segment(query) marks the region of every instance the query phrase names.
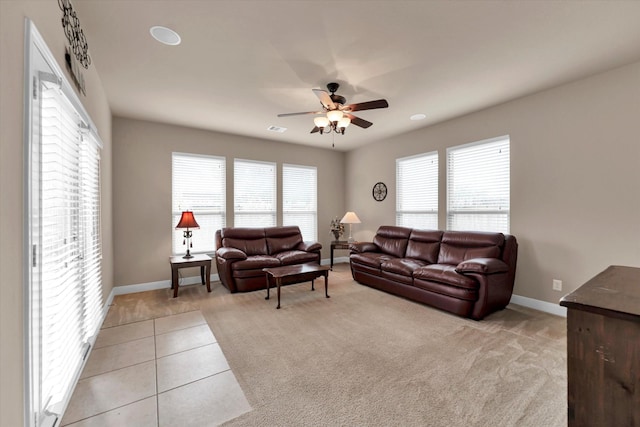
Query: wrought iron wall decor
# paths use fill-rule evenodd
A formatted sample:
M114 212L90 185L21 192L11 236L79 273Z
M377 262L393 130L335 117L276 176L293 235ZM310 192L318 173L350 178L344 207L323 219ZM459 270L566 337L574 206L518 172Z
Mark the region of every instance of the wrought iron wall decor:
M59 7L63 11L62 24L66 37L70 45L71 50L80 64L81 64L86 70L91 63L91 59L88 53L88 44L75 10L74 10L70 0L58 0Z

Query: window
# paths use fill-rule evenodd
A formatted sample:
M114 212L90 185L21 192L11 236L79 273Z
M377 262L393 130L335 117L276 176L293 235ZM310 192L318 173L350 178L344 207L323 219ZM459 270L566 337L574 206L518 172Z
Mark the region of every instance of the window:
M57 422L68 401L89 349L93 343L102 319L102 296L100 212L100 160L101 144L90 119L34 26L29 21L29 71L32 77L27 79L29 108L25 120L30 126L28 138L28 246L31 250L27 261L28 281L28 352L27 363L28 411L35 417L28 417L27 424L31 426L51 426Z
M510 141L508 136L497 138L447 149L447 228L451 230L463 230L509 232L510 222Z
M282 192L283 202L283 225L295 225L299 226L304 240L317 240L317 168L313 167L283 164L283 188Z
M226 159L222 157L209 156L180 153L172 153L172 228L173 232L172 249L174 255L186 252L183 242L183 230L175 230L183 211L189 210L193 212L200 229L196 229L193 234L191 252L196 253L211 252L215 251L215 231L226 226Z
M396 160L396 183L397 187L396 210L396 225L401 226L422 229L438 229L438 156L437 151Z
M276 226L276 196L276 167L274 163L235 159L234 164L234 227L265 227Z

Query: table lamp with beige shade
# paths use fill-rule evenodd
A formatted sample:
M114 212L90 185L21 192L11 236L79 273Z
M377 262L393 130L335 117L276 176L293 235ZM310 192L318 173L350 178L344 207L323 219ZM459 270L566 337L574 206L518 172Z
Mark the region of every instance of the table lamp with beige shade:
M348 211L343 217L340 222L345 224L349 224L349 236L348 241L349 243L354 242L354 238L352 236L352 224L357 224L361 223L360 219L358 217L355 213L356 212Z

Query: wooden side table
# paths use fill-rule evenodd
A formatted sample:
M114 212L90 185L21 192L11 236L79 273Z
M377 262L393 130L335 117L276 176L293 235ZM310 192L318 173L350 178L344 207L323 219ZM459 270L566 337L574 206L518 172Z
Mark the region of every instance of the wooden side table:
M334 253L335 248L336 249L341 250L349 249L349 242L347 241L332 241L330 247L330 265L331 271L333 267Z
M212 258L205 254L199 254L187 259L180 256L173 256L168 259L171 265L172 277L172 285L171 287L174 291L173 298L176 298L178 294L178 270L181 268L195 267L199 266L200 268L202 284L207 286L207 291L211 293L210 279Z

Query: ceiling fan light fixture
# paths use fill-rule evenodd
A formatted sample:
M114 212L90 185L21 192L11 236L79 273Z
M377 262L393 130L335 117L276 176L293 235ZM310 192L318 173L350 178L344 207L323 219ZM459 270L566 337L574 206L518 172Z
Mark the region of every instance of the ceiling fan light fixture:
M369 128L373 123L356 116L351 113L355 111L359 111L386 108L389 106L385 99L381 99L353 104L346 104L346 100L343 96L334 94L340 85L337 83L328 83L327 88L331 94L321 89L313 89L314 94L318 97L323 108L323 111L312 111L296 113L290 113L278 114L278 117L314 114L314 127L310 133L328 134L339 134L344 135L347 127L351 124L364 129Z
M338 122L343 116L343 112L339 110L335 109L337 110L332 110L327 113L327 117L330 122Z
M344 128L348 127L351 122L350 118L346 116L344 116L338 121L337 126L339 128Z
M319 116L315 118L314 117L314 122L315 126L321 129L324 128L329 125L329 120L327 117L323 116Z

